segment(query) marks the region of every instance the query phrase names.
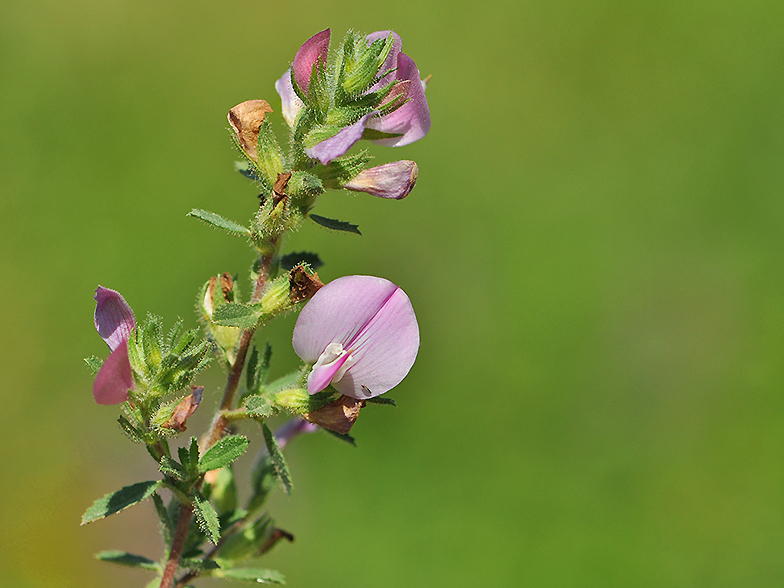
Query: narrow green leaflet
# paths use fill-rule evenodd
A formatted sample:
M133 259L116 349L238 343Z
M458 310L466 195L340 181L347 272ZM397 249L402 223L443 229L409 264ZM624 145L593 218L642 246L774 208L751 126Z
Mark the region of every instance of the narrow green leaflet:
M173 479L180 481L185 481L188 477L188 472L175 460L167 456L161 457L159 471Z
M160 481L148 481L127 486L115 492L107 494L93 503L83 515L81 523L83 525L116 513L121 511L151 496L157 489L161 483Z
M200 572L217 569L219 568L218 563L210 559L194 558L182 558L180 561L180 567L190 570Z
M142 556L132 554L127 552L111 550L112 551L103 551L95 554L96 559L123 566L143 569L157 572L161 572L161 568L159 563Z
M279 479L287 495L290 495L292 488L293 488L289 469L284 456L277 443L272 432L266 424L262 424L263 433L268 451L274 467L277 478Z
M119 426L129 439L136 443L140 443L144 441L143 435L125 416L121 415L118 419Z
M174 534L174 526L161 496L157 492L152 495L155 508L160 521L161 531L165 544L170 545Z
M355 447L356 447L356 443L355 438L348 434L343 434L327 429L325 429L326 432L339 439Z
M194 489L193 500L194 513L199 527L214 545L220 540L220 522L216 511L207 499L198 491Z
M366 402L370 403L386 405L390 405L396 408L396 402L391 398L374 397L372 398L366 398Z
M251 582L277 584L285 584L285 577L280 573L274 570L264 569L232 568L226 569L216 570L212 576Z
M250 234L250 230L242 225L229 220L217 214L200 209L193 209L187 216L195 217L216 228L222 229L232 234L246 236Z
M358 229L358 225L354 225L348 222L331 219L310 213L310 218L315 222L329 229L340 231L348 232L360 235L362 234Z
M226 303L216 308L212 318L213 323L223 326L242 328L255 328L262 313L261 309L254 306L238 303Z
M221 439L206 452L199 462L199 472L204 473L227 466L244 453L247 448L249 441L246 437L238 435L231 435Z

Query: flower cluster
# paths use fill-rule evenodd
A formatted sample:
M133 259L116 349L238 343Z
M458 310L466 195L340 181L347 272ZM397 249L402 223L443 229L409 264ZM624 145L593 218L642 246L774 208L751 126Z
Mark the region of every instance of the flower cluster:
M288 70L275 84L290 137L279 144L270 120L274 108L262 99L243 101L227 113L232 137L243 158L237 168L262 191L250 221L243 224L197 208L188 215L248 241L256 258L250 269L252 292L242 297L238 278L226 272L210 277L198 295L197 311L205 338L195 329L183 332L181 320L166 335L162 319L151 315L139 324L130 306L118 291L99 286L95 294L94 326L111 351L104 361L93 357L86 361L96 374L92 390L97 404L123 406L118 422L128 438L145 445L163 478L130 485L95 502L83 516L83 523L97 520L152 497L166 538L165 565L140 556L112 551L98 554L99 559L156 571L161 579L150 584L166 588L185 586L200 575L282 584L282 576L272 570L240 567L241 562L262 556L278 542L293 535L277 527L264 507L270 492L278 483L288 494L293 486L283 450L294 437L324 429L353 444L349 432L367 403L394 404L393 400L377 398L402 382L416 361L420 340L417 319L407 293L388 279L363 275L342 276L324 284L316 272L324 264L317 253L282 252L286 237L308 219L329 229L359 234L357 225L312 214L320 195L330 189L366 192L379 198L400 200L415 187L419 167L409 159L368 166L372 158L366 150L349 151L362 140L396 148L424 138L431 124L425 85L413 60L402 52L401 38L391 30L362 35L350 31L332 52L328 28L307 40L298 50ZM173 451L168 442L186 429L187 421L202 404L204 388L191 383L212 358L226 371L226 385L208 432ZM298 370L270 382L271 347L261 350L253 344L254 335L276 317L298 311L291 344L303 363ZM246 451L250 440L236 431L241 422L259 423L264 443L252 468L248 501L240 506L231 464ZM289 419L273 433L267 421L284 415ZM164 487L173 496L167 507L157 492Z

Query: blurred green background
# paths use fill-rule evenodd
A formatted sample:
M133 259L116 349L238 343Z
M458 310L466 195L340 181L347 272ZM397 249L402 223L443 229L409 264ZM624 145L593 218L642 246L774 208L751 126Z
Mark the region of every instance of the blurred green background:
M434 0L268 3L243 1L13 0L0 3L0 267L6 283L0 294L2 448L0 580L15 588L107 586L141 587L148 576L91 559L100 549L128 549L157 559L161 546L149 504L82 528L78 523L84 508L104 493L157 474L150 458L120 435L116 408L95 406L83 357L107 352L92 326L93 292L98 284L121 290L139 316L152 312L193 325L195 292L210 275L225 271L244 275L251 257L243 244L184 216L196 206L243 222L257 203L255 189L234 171L225 113L243 99L264 98L280 109L273 85L305 38L328 26L338 38L347 30L396 29L423 75L434 74L427 93L434 123L427 139L399 150L374 148L378 162L414 158L420 166L419 184L406 200L391 203L363 195L332 193L320 200L318 214L359 223L363 237L331 233L309 223L290 241L288 250L317 250L326 261L321 278L368 273L387 277L406 289L419 316L423 346L410 376L391 394L399 408L369 407L356 425L357 450L319 434L295 440L288 451L296 491L272 504L280 526L296 534L296 543L279 546L266 561L296 587L601 587L782 586L784 555L784 369L784 5L779 1L491 1L463 5ZM297 364L289 344L293 316L269 329L277 374ZM202 379L210 395L200 417L217 404L222 377L216 368ZM248 428L257 449L261 435Z

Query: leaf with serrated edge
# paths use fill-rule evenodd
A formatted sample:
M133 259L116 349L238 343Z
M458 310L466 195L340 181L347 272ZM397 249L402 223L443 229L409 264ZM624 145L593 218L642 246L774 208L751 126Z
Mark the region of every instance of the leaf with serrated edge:
M213 544L217 544L220 538L220 525L218 515L214 508L202 494L194 489L193 500L194 511L199 527L205 534Z
M173 525L167 509L160 495L157 492L152 495L154 505L159 519L162 534L165 544L171 544L172 539L174 532L174 527Z
M81 523L83 525L116 513L121 511L151 496L157 489L160 485L161 481L148 481L134 484L123 488L115 492L107 494L93 503L83 515Z
M203 473L224 467L232 462L245 452L250 441L246 437L237 435L231 435L221 439L206 452L199 462L199 471Z
M216 570L213 575L218 577L262 583L281 584L285 584L285 577L275 570L263 569L230 568L226 569Z
M280 261L280 265L284 270L290 270L297 265L302 262L306 263L315 270L324 265L318 254L309 252L294 252L281 257Z
M311 219L318 224L332 230L348 232L360 235L362 233L358 230L358 226L345 221L341 221L324 217L318 215L310 214Z
M277 443L272 432L266 424L262 424L263 433L269 454L274 467L277 478L280 480L286 494L290 495L292 488L293 488L289 469L284 456Z
M153 571L160 572L161 568L159 563L145 557L121 551L112 550L110 551L103 551L95 554L96 559L123 566L143 569Z
M199 209L194 209L186 215L197 218L216 228L222 229L232 234L247 236L250 232L249 229L239 224L229 220L217 214L207 211Z

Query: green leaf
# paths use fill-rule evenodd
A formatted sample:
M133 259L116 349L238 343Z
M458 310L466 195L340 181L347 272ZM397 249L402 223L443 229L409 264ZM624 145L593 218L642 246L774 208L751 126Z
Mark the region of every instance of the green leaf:
M185 481L189 477L187 471L175 460L167 456L163 456L160 461L159 471L173 479L180 481Z
M165 544L170 545L174 534L174 526L161 496L156 492L152 496L157 515L158 515L163 539Z
M285 584L285 577L280 573L274 570L264 569L234 568L217 570L212 574L216 577L227 578L237 580L260 583L281 584Z
M391 398L374 397L365 399L367 403L372 403L384 405L390 405L396 407L396 402Z
M294 252L281 257L280 260L280 267L285 270L289 271L298 265L304 262L314 269L318 269L324 264L318 255L319 254L307 252Z
M328 433L341 440L355 447L356 447L356 443L355 438L347 434L343 434L327 429L325 429Z
M103 364L103 360L95 356L90 357L83 359L92 373L92 375L96 375L99 371Z
M293 487L289 469L284 456L277 443L272 432L266 424L262 424L263 433L268 451L275 470L275 474L283 486L285 493L289 496Z
M362 234L358 229L358 225L354 225L348 222L331 219L310 213L310 218L316 223L329 229L353 233L360 235Z
M121 415L118 419L118 423L123 431L130 440L136 443L140 443L144 441L144 437L142 432L131 423L125 416Z
M151 496L157 489L161 483L160 481L148 481L134 484L123 488L115 492L107 494L93 503L83 515L81 523L83 525L116 513L121 511Z
M189 472L194 472L198 471L199 454L198 443L195 437L191 437L190 446L178 448L178 457L179 455L181 465Z
M211 559L191 558L182 558L180 561L180 567L189 570L199 572L218 569L219 567L218 563Z
M246 236L250 235L250 230L242 225L229 220L217 214L200 209L194 209L186 215L197 218L216 228L222 229L232 234Z
M95 554L96 559L123 566L143 569L152 571L161 572L161 568L159 563L142 556L136 555L122 551L111 550L109 551L103 551Z
M216 308L213 314L212 321L217 325L247 329L256 327L262 312L255 306L238 303L226 303Z
M201 529L213 544L217 544L220 538L220 525L218 515L214 508L206 498L201 493L194 489L192 497L195 516L200 529Z
M276 408L269 402L269 400L259 395L250 395L245 400L244 405L249 415L254 418L266 418L273 415L277 412Z
M246 437L238 435L230 435L221 439L206 452L199 462L199 471L203 473L224 467L231 463L244 453L248 446L249 441Z

